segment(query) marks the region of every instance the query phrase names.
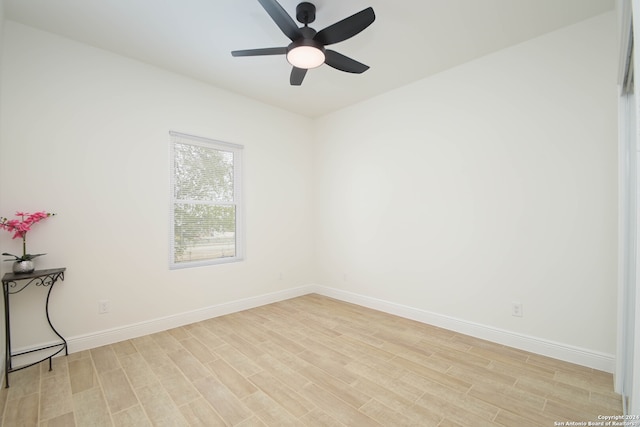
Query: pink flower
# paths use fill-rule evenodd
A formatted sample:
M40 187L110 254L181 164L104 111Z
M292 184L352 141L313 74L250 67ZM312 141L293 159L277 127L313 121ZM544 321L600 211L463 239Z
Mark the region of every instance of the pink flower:
M25 233L31 229L30 226L32 225L26 222L23 222L17 225L16 229L21 232L25 232Z
M21 218L21 220L16 219L10 220L0 216L0 228L14 233L12 239L20 238L23 240L23 255L22 259L30 259L31 255L26 255L26 235L31 229L32 225L55 214L42 211L32 213L17 211L15 215Z
M32 222L34 223L46 218L50 215L44 211L40 211L32 214L27 214L28 216L27 220Z
M10 231L12 231L17 228L20 224L20 221L16 220L10 220L6 222L6 223L9 228Z

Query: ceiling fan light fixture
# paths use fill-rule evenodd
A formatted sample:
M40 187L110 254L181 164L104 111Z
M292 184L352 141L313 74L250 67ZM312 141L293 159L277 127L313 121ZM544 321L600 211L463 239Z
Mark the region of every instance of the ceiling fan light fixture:
M288 62L293 66L302 69L309 69L316 68L323 64L325 60L325 50L323 46L311 39L301 39L291 44L288 49L286 57Z

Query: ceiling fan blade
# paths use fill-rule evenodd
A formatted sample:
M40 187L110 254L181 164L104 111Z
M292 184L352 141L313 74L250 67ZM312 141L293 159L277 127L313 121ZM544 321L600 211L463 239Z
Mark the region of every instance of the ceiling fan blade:
M236 57L249 56L253 56L276 55L282 55L287 53L287 47L278 47L276 48L263 48L259 49L237 50L231 52L232 56Z
M293 67L290 77L290 84L294 86L299 86L301 85L308 70L295 67Z
M335 51L327 49L325 53L325 64L326 64L336 69L346 72L358 74L362 73L369 69L370 67L357 61L343 55Z
M293 41L302 37L301 31L300 30L292 18L276 0L258 0L263 7L286 36Z
M322 30L315 35L314 39L324 45L329 45L343 41L359 33L373 23L375 19L375 15L373 9L369 7Z

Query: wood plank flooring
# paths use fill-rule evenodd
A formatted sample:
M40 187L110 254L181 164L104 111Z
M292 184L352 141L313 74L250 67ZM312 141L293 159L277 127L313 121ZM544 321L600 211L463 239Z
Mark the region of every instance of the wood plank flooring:
M297 298L54 359L54 370L49 372L47 362L10 375L10 388L0 391L3 425L48 427L91 426L359 426L553 426L566 421L597 421L598 415L622 414L621 397L614 393L610 374L528 353L317 295L308 295Z

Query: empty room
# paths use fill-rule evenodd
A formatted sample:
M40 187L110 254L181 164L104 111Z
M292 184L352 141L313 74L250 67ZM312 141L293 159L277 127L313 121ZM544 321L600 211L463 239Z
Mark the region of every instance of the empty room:
M303 1L285 0L0 0L0 246L4 304L0 404L0 426L499 426L640 425L640 296L636 282L638 222L637 107L633 20L640 8L639 0L405 0Z

